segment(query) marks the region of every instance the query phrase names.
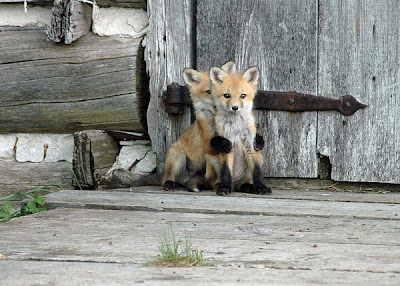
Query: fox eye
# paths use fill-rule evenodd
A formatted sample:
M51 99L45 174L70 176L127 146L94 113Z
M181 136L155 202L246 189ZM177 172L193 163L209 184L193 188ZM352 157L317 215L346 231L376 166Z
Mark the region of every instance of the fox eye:
M224 95L225 98L230 98L230 94L226 93Z
M246 96L246 94L242 94L241 93L240 98L244 99Z
M206 92L207 94L211 94L211 90L207 90Z

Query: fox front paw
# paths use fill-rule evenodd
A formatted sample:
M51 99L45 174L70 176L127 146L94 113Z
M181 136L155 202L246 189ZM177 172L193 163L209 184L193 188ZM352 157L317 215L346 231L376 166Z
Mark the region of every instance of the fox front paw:
M219 185L217 188L216 194L221 196L226 195L230 195L231 193L231 189L230 187L226 187Z
M216 136L212 138L210 142L211 147L215 152L220 153L228 154L229 153L232 151L232 145L231 141L221 136Z
M254 141L254 149L257 151L259 151L263 149L265 145L265 142L262 136L258 134L257 133Z
M180 186L180 184L176 182L170 181L166 181L163 187L163 190L168 191L175 190L179 188Z
M272 190L268 187L264 185L260 184L261 185L255 185L255 189L254 193L256 194L267 195L272 194Z

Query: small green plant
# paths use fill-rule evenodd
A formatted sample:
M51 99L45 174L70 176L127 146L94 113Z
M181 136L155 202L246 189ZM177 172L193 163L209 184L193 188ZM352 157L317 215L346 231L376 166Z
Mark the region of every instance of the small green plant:
M170 234L165 233L164 232L159 241L159 247L161 254L150 265L156 266L167 267L179 267L198 266L207 265L203 257L203 250L194 249L192 246L192 242L190 238L186 239L177 239L171 227Z
M17 217L23 216L39 212L46 210L44 207L45 201L41 194L42 193L49 193L54 192L48 188L51 187L55 187L61 189L61 187L57 185L46 185L45 187L33 189L23 193L18 193L8 196L0 198L0 201L6 202L2 205L0 205L0 223L3 223ZM24 198L28 198L32 200L22 204L21 208L19 209L14 206L15 200L19 200Z
M74 180L81 191L83 190L75 173L73 169L73 167L71 163L67 161L68 165L73 176Z

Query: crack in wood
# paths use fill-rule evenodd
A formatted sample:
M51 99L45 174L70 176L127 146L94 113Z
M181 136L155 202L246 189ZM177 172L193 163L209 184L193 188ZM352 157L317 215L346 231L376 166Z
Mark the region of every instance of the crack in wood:
M32 102L15 104L5 105L0 105L0 108L11 107L27 106L32 105L39 105L64 104L75 103L90 102L100 100L106 100L112 98L125 96L129 96L133 95L137 93L136 91L132 91L132 92L116 94L109 95L102 97L93 98L87 99L73 100L65 101L61 101L41 102Z
M152 212L162 212L181 213L206 214L229 215L238 215L261 216L272 217L270 216L283 217L326 218L332 218L332 217L349 219L356 220L374 220L379 221L383 220L388 221L400 221L400 218L395 217L388 218L360 216L344 215L329 215L307 214L284 214L271 212L259 211L258 212L248 211L219 210L203 209L178 208L174 207L157 207L135 206L111 205L102 204L80 203L72 204L74 203L62 203L47 201L45 207L48 209L55 209L59 207L68 208L88 209L107 210L139 211Z

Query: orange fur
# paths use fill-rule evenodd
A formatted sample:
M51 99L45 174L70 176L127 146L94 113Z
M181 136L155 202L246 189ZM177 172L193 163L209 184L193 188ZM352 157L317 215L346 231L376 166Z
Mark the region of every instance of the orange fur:
M208 72L200 72L190 69L185 69L183 75L189 89L196 115L196 120L169 149L166 156L165 169L162 185L162 189L166 189L166 183L169 181L175 182L185 186L190 191L198 191L199 184L207 185L203 175L198 175L206 172L206 165L209 159L216 156L215 152L210 148L210 139L216 135L214 120L215 110L214 105L214 101L210 91L211 85L210 77ZM228 72L234 70L234 62L228 62L222 67ZM208 176L213 184L217 177L214 173Z
M215 120L216 130L219 135L224 137L231 141L233 145L233 152L227 155L219 154L219 166L226 164L232 177L233 186L218 186L224 189L223 193L227 193L226 188L232 188L237 189L244 184L253 184L253 172L255 164L262 167L263 159L262 154L254 149L254 142L256 134L256 126L254 117L252 111L254 98L256 93L259 73L258 68L254 67L249 69L243 74L237 73L229 74L218 68L211 68L210 73L212 84L212 94L214 98L216 109ZM220 172L217 181L221 181Z

